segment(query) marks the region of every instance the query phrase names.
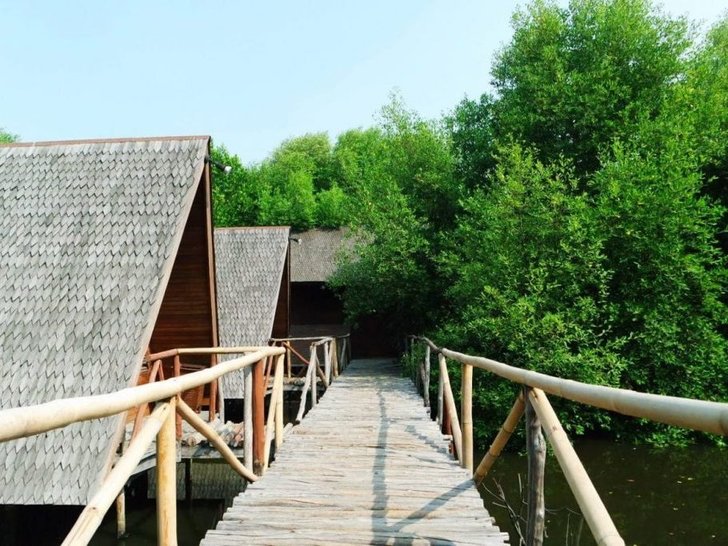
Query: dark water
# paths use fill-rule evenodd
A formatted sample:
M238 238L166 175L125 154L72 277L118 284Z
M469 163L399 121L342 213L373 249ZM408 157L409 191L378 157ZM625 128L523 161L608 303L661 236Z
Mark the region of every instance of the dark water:
M626 445L594 439L577 443L575 448L613 520L628 545L728 545L728 451L708 446L696 446L680 449L663 449ZM547 456L545 489L547 544L574 545L595 545L587 524L583 522L573 496L553 454ZM525 454L503 453L484 483L490 492L481 491L487 507L500 526L511 534L511 545L519 544L518 535L509 523L508 511L495 505L500 502L492 496L498 491L493 479L500 484L510 505L525 518L526 510L522 505L519 490L519 476L525 487L527 471Z

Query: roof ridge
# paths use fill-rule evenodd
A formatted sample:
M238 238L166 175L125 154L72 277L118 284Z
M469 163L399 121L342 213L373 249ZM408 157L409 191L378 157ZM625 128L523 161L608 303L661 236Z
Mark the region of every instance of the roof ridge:
M61 140L55 141L16 142L0 144L0 147L24 147L43 146L66 145L100 144L115 143L140 142L176 141L193 140L200 140L211 139L211 135L183 135L179 136L145 137L129 137L107 138Z

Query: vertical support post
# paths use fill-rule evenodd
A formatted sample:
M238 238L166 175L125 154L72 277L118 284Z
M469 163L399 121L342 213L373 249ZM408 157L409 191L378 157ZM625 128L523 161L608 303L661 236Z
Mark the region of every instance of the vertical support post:
M177 439L181 439L182 435L182 417L175 414L175 420L176 428L175 426L176 436ZM174 360L174 378L180 377L181 373L181 363L179 355L175 355ZM180 397L182 394L180 392Z
M117 539L122 539L126 534L126 522L125 499L125 492L123 488L119 494L116 498L115 504L116 506L117 534Z
M443 399L443 377L441 373L438 373L438 413L437 415L438 423L442 432L443 429L444 421L444 411L445 411Z
M318 377L317 370L318 364L317 347L315 344L311 344L310 351L310 363L312 370L312 384L311 391L312 409L318 402L318 393L317 389Z
M264 403L266 387L264 380L264 375L265 359L262 359L253 365L253 437L253 458L254 462L253 467L256 474L261 475L264 463L265 437L265 410Z
M254 467L253 444L253 371L251 366L246 366L243 371L244 377L244 391L243 395L244 413L244 465L251 470Z
M210 383L208 420L211 424L215 420L217 412L218 394L218 378ZM210 365L213 367L217 364L217 355L213 354L214 355L210 355L211 359Z
M467 364L463 364L461 378L461 405L462 427L463 466L472 474L473 470L473 429L472 406L472 391L473 369L472 365Z
M292 355L291 350L287 345L286 347L286 351L287 371L287 377L290 379L292 376Z
M422 376L423 386L423 397L425 406L429 408L430 406L430 395L429 391L430 377L430 354L431 350L429 345L426 345L425 350L425 355L422 370L423 378Z
M340 372L339 367L338 346L336 338L334 338L331 343L331 353L333 372L335 378L338 378Z
M285 361L285 355L281 355L277 357L277 362L275 378L278 383L278 399L275 406L275 437L276 453L282 444L284 424L283 413L284 395L283 380Z
M157 435L156 445L157 497L157 543L161 546L175 546L177 542L176 503L176 420L176 396L169 400L170 410Z
M542 546L545 521L544 478L545 467L546 447L539 419L528 396L531 387L524 387L525 391L523 396L525 403L526 429L526 437L528 457L528 494L527 501L528 509L527 532L526 544L530 546Z
M330 357L329 342L325 342L323 345L324 357L324 376L326 380L326 388L330 385L332 378L332 365Z

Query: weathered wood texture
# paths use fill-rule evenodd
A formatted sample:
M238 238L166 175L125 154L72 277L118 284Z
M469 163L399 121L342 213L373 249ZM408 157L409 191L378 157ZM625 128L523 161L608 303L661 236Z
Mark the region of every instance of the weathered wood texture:
M354 361L327 391L321 401L289 435L264 478L251 485L235 501L215 530L210 530L201 544L208 546L244 544L507 544L507 536L495 526L469 476L448 453L448 442L430 418L410 380L400 376L399 369L385 360Z

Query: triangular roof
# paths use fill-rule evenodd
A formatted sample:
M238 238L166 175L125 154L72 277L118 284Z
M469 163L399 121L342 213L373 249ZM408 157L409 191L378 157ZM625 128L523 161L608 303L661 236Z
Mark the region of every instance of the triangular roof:
M330 230L314 229L294 234L292 238L299 244L291 244L291 282L325 282L338 270L338 260L345 254L352 255L357 240L350 235L348 228L339 228Z
M210 137L174 137L170 138L18 144L0 146L0 370L0 408L24 406L61 398L109 392L129 386L135 380L155 323L193 199L203 173ZM111 465L123 416L79 423L45 434L0 444L0 504L86 504Z
M289 227L241 227L237 228L219 228L215 230L215 252L218 305L218 331L221 346L255 346L266 345L271 336L289 242ZM223 392L227 398L241 398L243 390L242 373L231 373L223 377Z

